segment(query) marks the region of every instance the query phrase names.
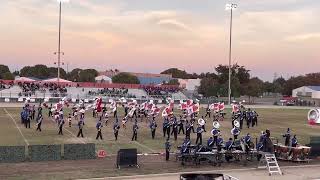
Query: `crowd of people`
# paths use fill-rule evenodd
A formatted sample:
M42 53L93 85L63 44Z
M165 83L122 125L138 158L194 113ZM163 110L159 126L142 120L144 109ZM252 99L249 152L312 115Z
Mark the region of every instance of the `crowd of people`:
M92 96L103 96L116 97L120 97L135 98L135 96L131 94L128 93L128 89L124 88L103 88L105 89L100 89L95 91L93 90L89 91L88 94Z
M36 95L36 91L38 91L41 93L49 93L54 97L61 97L66 96L67 90L67 88L66 87L62 85L58 85L57 83L36 83L30 82L32 83L26 82L22 82L24 83L18 83L18 84L22 90L23 91L19 93L19 96L23 96L30 97Z
M148 86L144 87L144 89L148 95L155 97L164 97L169 96L173 93L177 93L179 90L179 88L175 87L169 87L153 86Z

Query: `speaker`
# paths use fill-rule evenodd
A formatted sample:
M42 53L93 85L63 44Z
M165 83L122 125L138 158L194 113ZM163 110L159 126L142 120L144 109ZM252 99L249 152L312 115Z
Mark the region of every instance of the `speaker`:
M222 174L198 174L195 173L191 174L181 174L180 176L180 180L224 180L224 175Z
M120 166L134 166L139 167L137 163L137 149L121 149L118 151L117 158L117 168L121 169L120 168Z

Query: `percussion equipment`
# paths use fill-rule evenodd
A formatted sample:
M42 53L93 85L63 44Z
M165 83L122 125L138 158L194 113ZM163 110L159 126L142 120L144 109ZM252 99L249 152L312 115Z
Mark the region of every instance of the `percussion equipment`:
M237 128L241 127L240 126L240 124L238 120L234 120L233 123L233 125Z
M214 121L213 123L213 127L216 129L219 129L220 127L220 123L218 121Z
M198 118L198 124L202 126L206 124L204 123L206 123L204 119L200 118L199 120Z
M311 147L305 146L292 147L281 145L283 144L276 144L274 145L276 156L276 157L283 160L300 161L308 161L308 157L311 150Z
M320 124L320 109L313 109L309 111L308 114L308 121L311 123Z

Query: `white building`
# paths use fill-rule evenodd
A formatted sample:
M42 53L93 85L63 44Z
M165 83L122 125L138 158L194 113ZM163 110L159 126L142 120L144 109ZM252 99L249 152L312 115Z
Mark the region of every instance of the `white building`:
M105 75L101 75L96 77L95 78L96 83L97 82L112 83L112 79L109 77Z
M315 99L320 99L320 86L304 86L300 87L296 89L292 90L292 96L295 97L303 97Z
M181 88L185 88L187 90L193 91L197 90L197 89L200 85L201 79L178 79L179 83Z

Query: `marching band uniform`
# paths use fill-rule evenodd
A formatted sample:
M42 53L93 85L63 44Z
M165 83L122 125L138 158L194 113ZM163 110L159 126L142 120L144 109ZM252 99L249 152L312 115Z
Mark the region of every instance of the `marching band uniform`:
M83 130L82 132L83 128L83 124L84 125L82 120L81 119L78 123L78 126L79 130L77 136L78 138L81 134L82 139L84 137L83 134Z
M117 109L117 105L115 105L116 107L114 108L114 112L113 117L116 118L117 118Z
M202 132L204 131L202 127L199 125L197 129L197 136L196 143L197 145L199 140L199 144L202 144Z
M38 108L38 109L37 120L41 114L42 117L42 110L41 103Z
M252 123L252 113L250 109L248 109L246 116L247 124L247 128L250 128L250 124Z
M59 125L58 123L59 129L58 135L59 133L59 135L63 135L63 131L62 131L64 123L65 123L63 118L60 118Z
M52 115L52 104L51 102L48 113L48 117L51 117Z
M190 145L191 144L190 139L186 138L181 146L181 154L186 153L188 153L188 148Z
M241 112L239 121L240 123L240 129L242 129L243 125L243 121L246 117L245 114L247 114L243 111L244 112Z
M234 139L235 141L240 133L240 130L236 127L235 126L232 130L232 133L234 137Z
M248 153L250 149L251 139L251 137L249 133L247 133L247 134L244 138L245 145L245 149L246 153Z
M195 119L193 117L190 121L190 124L192 132L195 133L194 126Z
M290 127L289 129L288 127L287 132L282 136L285 137L285 146L289 146L290 144L290 140L291 136L290 131Z
M153 116L153 119L150 125L151 132L152 138L153 140L155 138L155 134L157 126L156 122Z
M205 125L206 124L202 125L202 127L204 131L205 132L206 132ZM203 119L205 123L206 121L205 122L203 115L201 119Z
M212 137L210 137L207 142L207 144L208 148L212 150L214 145L214 141Z
M207 117L211 118L211 111L209 107L209 103L208 106L206 110L206 114L205 117L209 116Z
M173 133L174 137L175 142L177 139L178 130L178 126L177 121L175 116L173 122L172 127L172 129L171 136Z
M258 126L258 116L259 116L257 112L255 111L253 111L253 124L255 124L251 126L255 126L254 125Z
M188 121L187 119L186 124L186 138L189 138L190 139L191 130L191 126Z
M232 151L233 142L232 138L229 138L229 142L228 140L225 145L227 147L225 147L227 151L230 151L228 152ZM230 155L225 155L225 158L227 162L231 161L229 160L232 159L232 156Z
M31 119L34 120L35 118L35 111L36 113L35 109L35 105L32 106L31 115Z
M169 159L170 152L171 146L170 141L169 143L169 139L168 138L165 144L166 156L166 161L170 160Z
M126 105L123 105L124 107L125 116L124 114L125 118L128 114L129 107Z
M115 139L117 141L119 131L120 127L119 122L118 124L118 120L117 118L116 122L115 122L113 127Z
M41 133L41 126L43 118L41 114L40 114L37 119L37 127L36 131L38 131L38 129Z
M293 147L297 147L298 143L298 141L295 134L294 136L291 140L291 146Z
M217 140L217 151L220 152L222 148L223 144L223 139L220 134Z
M167 119L168 118L164 118L163 127L163 136L164 138L167 130L168 124L169 123Z
M133 140L137 141L137 133L139 132L137 132L139 128L137 124L137 120L133 126L133 131L132 142Z
M180 120L178 122L178 128L179 126L178 134L180 134L181 130L183 134L185 134L184 127L183 122L184 124L184 118L183 120L181 114L180 116Z
M100 119L96 125L97 131L96 141L97 140L100 138L102 140L103 140L101 131L102 127L102 123Z
M25 126L26 128L30 128L31 117L32 116L28 115L25 121ZM28 114L29 114L29 113L28 112Z
M213 146L215 143L217 147L217 142L219 134L220 134L220 130L219 130L215 128L211 131L213 131Z

